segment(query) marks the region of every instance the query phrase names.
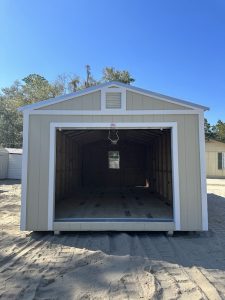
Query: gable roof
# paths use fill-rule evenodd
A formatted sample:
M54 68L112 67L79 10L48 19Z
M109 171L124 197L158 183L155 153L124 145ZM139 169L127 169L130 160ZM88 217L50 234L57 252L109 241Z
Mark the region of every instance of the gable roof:
M220 143L224 145L225 143L225 141L217 140L213 138L209 138L208 140L207 138L205 142L208 143L212 142L216 143Z
M114 81L110 81L99 85L94 86L72 93L45 100L24 106L23 106L17 109L20 111L33 110L61 102L80 96L82 96L111 86L115 86L124 88L129 91L131 91L149 96L164 101L170 102L176 104L185 106L193 109L197 109L204 110L204 111L209 110L209 108L189 101L183 100L168 96L158 93L143 89L119 82Z
M5 148L8 153L11 154L22 154L23 153L23 149L17 148Z

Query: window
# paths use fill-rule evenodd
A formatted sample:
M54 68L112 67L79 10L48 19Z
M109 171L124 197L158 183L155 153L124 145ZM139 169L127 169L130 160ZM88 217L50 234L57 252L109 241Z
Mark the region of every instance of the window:
M225 169L225 152L221 152L219 153L218 154L218 169L223 170L221 169Z
M109 169L120 169L120 158L119 151L108 151L108 165Z

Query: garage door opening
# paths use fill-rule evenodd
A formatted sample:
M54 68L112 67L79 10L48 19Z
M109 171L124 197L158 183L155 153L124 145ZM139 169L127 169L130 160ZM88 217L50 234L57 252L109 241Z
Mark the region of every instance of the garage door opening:
M171 151L171 128L162 128L160 129L125 129L115 130L97 129L91 130L57 129L56 134L55 201L55 221L75 221L88 220L139 221L169 221L173 220L172 168Z

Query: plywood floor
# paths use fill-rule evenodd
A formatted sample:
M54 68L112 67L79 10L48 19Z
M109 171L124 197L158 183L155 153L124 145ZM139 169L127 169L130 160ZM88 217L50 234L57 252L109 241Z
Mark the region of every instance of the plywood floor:
M147 188L139 187L135 188L114 188L108 189L104 188L92 189L84 189L76 192L73 197L56 202L55 219L74 218L143 218L156 219L160 218L165 219L172 219L173 217L172 207L149 192Z

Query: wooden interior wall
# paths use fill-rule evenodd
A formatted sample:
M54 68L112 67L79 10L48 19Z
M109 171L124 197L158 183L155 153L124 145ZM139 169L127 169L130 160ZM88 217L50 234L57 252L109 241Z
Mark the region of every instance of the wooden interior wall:
M71 137L68 136L57 130L56 135L57 142L56 145L56 179L55 181L56 185L55 191L55 197L56 201L60 200L71 195L74 189L80 186L81 180L80 173L81 175L81 157L80 148L78 144L73 141Z
M173 199L172 190L172 173L171 150L171 134L169 130L165 130L164 134L153 139L152 143L149 146L147 152L147 159L148 163L147 172L147 176L149 179L149 187L152 191L157 193L161 198L170 204L172 203L172 197Z
M84 146L83 151L83 186L104 186L108 187L135 186L139 185L144 186L146 182L145 168L146 164L146 146L135 143L128 142L119 142L118 146L113 146L107 141L102 141ZM119 151L120 155L120 169L109 169L108 164L108 151L113 151L111 150Z

